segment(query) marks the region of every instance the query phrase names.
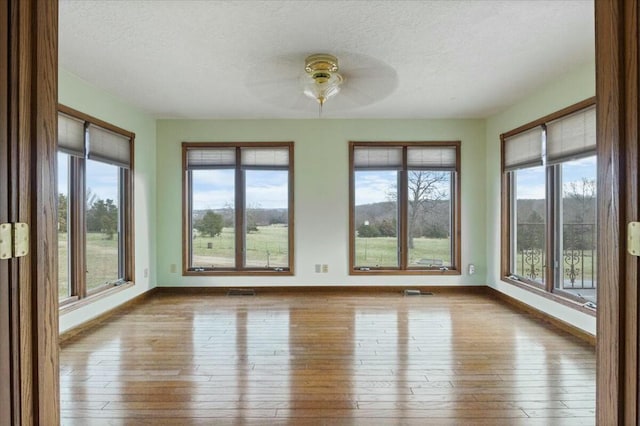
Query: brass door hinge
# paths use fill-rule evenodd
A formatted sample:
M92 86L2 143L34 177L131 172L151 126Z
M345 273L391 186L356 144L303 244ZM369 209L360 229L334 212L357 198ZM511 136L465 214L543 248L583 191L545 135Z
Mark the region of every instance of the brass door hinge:
M13 257L13 229L12 224L8 223L2 223L0 226L0 259L8 259Z
M0 224L0 259L8 259L14 257L20 257L28 255L29 245L29 228L27 224L23 223L17 223L13 224L9 223Z
M636 256L640 256L640 222L629 222L627 228L627 250L630 255Z

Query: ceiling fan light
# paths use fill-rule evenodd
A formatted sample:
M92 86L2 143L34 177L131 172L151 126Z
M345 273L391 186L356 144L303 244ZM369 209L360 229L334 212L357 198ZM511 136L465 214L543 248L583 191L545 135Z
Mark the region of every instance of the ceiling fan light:
M305 95L316 100L322 104L328 99L339 93L341 84L343 83L343 79L341 75L337 73L329 74L329 79L322 75L320 78L309 75L305 76L303 80L303 91Z
M303 78L303 91L305 95L316 100L322 106L326 100L336 95L340 90L340 86L343 82L343 78L338 72L338 61L335 56L328 54L314 54L309 56L305 60L305 68L306 74Z

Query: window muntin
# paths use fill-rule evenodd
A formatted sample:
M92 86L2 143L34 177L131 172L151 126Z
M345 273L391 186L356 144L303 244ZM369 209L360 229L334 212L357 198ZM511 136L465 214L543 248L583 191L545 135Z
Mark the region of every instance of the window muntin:
M289 226L293 216L292 177L293 143L233 143L229 144L183 143L184 172L186 181L184 207L188 220L185 224L184 274L267 273L292 273L292 258L293 230ZM203 235L202 220L207 213L213 230Z
M351 152L351 222L350 240L352 273L365 273L372 271L399 273L459 273L459 142L425 143L418 142L402 143L384 143L352 142L350 146Z
M503 169L503 223L508 224L503 230L502 270L506 280L517 284L530 285L562 297L556 300L571 299L580 303L595 302L596 246L596 156L595 99L591 98L525 126L502 137L503 149L502 163ZM518 153L517 146L533 148L527 151L533 155ZM526 157L527 161L516 160Z
M59 257L60 261L59 286L61 306L97 293L133 279L133 234L132 159L134 134L67 107L60 105L58 117L58 165ZM66 216L66 232L62 232L62 222Z

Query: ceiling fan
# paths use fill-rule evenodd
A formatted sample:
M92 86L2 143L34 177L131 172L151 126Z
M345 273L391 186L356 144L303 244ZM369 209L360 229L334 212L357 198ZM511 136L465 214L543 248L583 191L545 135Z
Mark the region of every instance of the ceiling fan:
M280 108L311 112L317 108L321 116L324 108L329 114L335 111L341 111L358 108L378 102L391 94L397 86L397 75L394 69L382 61L367 55L342 52L336 55L325 53L317 53L309 55L291 54L266 58L250 71L246 84L252 93L264 101Z

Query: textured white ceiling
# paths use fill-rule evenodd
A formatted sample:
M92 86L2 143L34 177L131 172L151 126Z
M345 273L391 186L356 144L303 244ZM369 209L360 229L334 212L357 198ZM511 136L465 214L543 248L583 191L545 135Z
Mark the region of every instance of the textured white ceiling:
M336 53L346 78L344 94L357 87L362 97L350 103L348 97L329 99L322 115L339 118L478 118L490 116L571 69L594 61L594 33L593 0L419 1L124 1L60 0L60 67L160 118L316 118L318 106L300 95L299 82L305 56L312 53ZM389 96L378 99L376 90Z

